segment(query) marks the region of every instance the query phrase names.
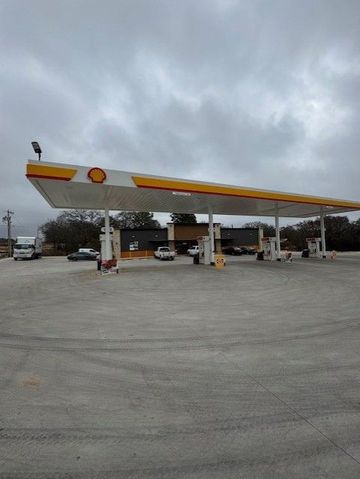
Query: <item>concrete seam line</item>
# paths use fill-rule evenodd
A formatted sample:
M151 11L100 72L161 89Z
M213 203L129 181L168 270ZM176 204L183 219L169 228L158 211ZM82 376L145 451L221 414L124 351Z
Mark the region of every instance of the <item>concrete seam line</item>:
M356 459L353 455L348 452L341 446L334 441L324 433L308 419L300 413L292 406L282 399L259 381L245 370L239 366L238 366L243 372L247 376L251 379L258 385L262 388L269 393L280 402L296 415L308 424L319 433L330 443L352 459L358 464L360 465L360 461ZM227 361L231 362L224 352L220 352Z

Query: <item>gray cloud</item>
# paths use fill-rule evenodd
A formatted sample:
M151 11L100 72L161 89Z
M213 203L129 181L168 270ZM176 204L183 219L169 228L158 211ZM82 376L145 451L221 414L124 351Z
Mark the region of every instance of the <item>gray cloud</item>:
M58 213L49 208L24 177L25 162L32 154L30 142L38 138L44 150L44 160L85 164L128 170L353 199L358 199L359 152L360 5L358 1L320 0L288 1L176 0L106 0L102 2L89 0L53 2L45 0L5 0L0 5L0 53L1 173L0 208L16 210L19 231L31 227ZM220 218L237 225L241 218Z

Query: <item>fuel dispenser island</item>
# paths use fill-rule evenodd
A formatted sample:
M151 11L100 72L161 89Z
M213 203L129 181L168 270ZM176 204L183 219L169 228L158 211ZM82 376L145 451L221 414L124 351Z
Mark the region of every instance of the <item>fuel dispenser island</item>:
M199 263L202 264L206 264L210 265L211 263L211 244L210 237L208 236L201 236L197 238L197 239L199 247Z
M307 247L309 251L309 256L312 257L316 257L320 258L322 257L321 246L321 238L318 238L314 237L312 238L306 238L307 246Z
M274 261L277 259L276 246L276 237L264 237L261 239L262 245L262 249L264 253L264 260L267 260Z

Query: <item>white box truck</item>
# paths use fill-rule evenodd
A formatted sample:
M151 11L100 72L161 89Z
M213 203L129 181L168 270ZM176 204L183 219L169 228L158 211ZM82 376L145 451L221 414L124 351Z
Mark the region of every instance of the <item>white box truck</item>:
M38 237L20 237L20 236L16 238L16 242L14 246L13 252L13 256L14 260L20 259L35 259L41 257L42 253L42 239Z

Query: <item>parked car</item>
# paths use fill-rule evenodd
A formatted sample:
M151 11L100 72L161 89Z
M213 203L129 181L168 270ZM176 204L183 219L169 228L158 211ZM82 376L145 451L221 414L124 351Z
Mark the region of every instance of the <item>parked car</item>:
M73 253L68 255L67 258L70 261L89 260L93 260L91 261L97 260L98 256L94 254L86 252L75 252Z
M90 253L96 256L100 255L100 253L94 249L90 248L79 248L78 252L83 252Z
M243 254L240 247L234 246L227 246L222 249L223 253L229 255L241 255Z
M193 256L194 256L198 254L199 254L199 247L200 246L197 245L193 246L187 250L188 255Z
M174 260L175 256L175 252L173 251L171 251L169 247L158 247L157 250L154 251L154 254L155 258L162 260L170 260L170 261Z
M241 251L243 255L255 255L257 252L258 251L254 248L245 247L241 247Z

